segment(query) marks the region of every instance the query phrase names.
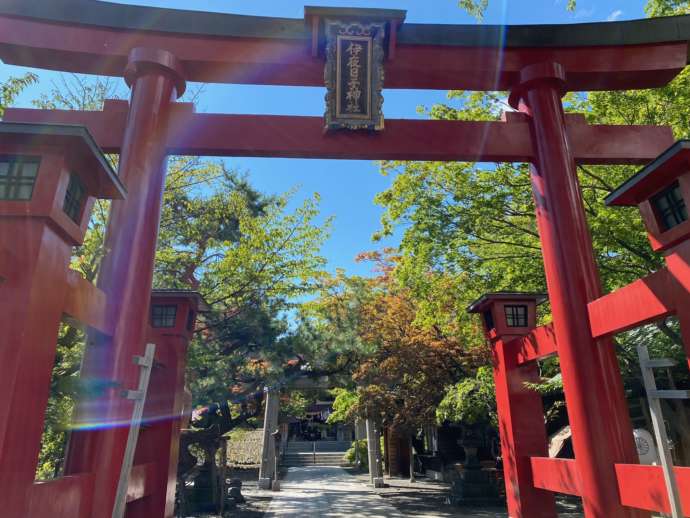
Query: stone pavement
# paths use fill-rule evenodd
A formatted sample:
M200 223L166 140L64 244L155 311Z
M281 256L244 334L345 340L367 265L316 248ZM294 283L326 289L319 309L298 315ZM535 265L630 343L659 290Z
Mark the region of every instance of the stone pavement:
M428 509L424 510L419 509L409 512L399 510L387 501L395 489L384 490L379 494L365 484L366 478L352 476L342 468L326 466L309 466L298 468L290 468L281 483L281 491L273 494L273 498L265 515L266 518L285 517L333 518L340 517L395 518L407 516L414 516L434 518L447 516L484 518L497 518L506 517L505 513L495 510L469 510L440 504L437 510Z
M273 498L266 514L266 518L283 517L348 517L395 518L404 516L342 468L329 466L307 466L296 468L289 468L286 476L281 481L281 491L273 494Z

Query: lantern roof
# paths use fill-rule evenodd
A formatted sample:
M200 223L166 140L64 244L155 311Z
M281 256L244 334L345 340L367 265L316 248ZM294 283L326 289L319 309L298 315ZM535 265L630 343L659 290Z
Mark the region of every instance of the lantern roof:
M78 173L85 175L84 179L87 183L89 188L89 195L103 199L123 199L127 196L125 187L86 127L78 125L35 123L0 122L0 134L3 144L9 144L16 143L21 145L56 146L63 150L65 155L74 164L78 164Z
M210 307L206 302L202 295L199 292L191 290L175 289L153 289L151 293L152 297L161 298L168 298L172 299L179 298L185 298L192 299L197 305L199 312L206 312L210 311Z
M690 170L690 140L679 140L650 163L626 181L605 198L606 206L635 206L649 198L672 182L678 177Z
M507 291L502 291L500 292L492 292L484 294L478 299L471 303L467 309L467 313L479 313L483 311L492 303L498 300L517 301L533 301L537 306L548 300L548 296L543 293L511 292Z

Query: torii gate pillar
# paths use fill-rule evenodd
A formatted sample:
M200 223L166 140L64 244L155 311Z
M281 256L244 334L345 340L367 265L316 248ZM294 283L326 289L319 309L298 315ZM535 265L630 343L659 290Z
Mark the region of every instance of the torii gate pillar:
M142 353L146 335L154 261L166 172L168 120L172 102L184 92L185 85L181 66L173 55L165 51L137 48L130 52L125 77L132 90L129 113L119 165L120 175L128 190L127 202L113 203L106 238L106 247L109 251L104 261L98 285L107 295L106 319L112 324L113 338L96 336L86 349L81 378L111 385L99 396L79 408L77 419L93 430L73 433L65 468L66 475L92 471L95 475L93 518L109 518L112 511L126 445L133 404L121 396L121 390L135 387L139 368L131 362L133 357Z
M584 511L587 518L624 518L650 516L645 512L621 506L614 464L637 463L637 457L619 369L613 344L594 340L591 334L587 304L602 295L577 176L577 170L567 132L561 98L565 92L565 71L558 63L542 63L525 67L521 74L521 84L511 92L510 104L531 116L531 129L536 160L531 169L531 174L548 291L552 307L553 321L578 471L581 479Z

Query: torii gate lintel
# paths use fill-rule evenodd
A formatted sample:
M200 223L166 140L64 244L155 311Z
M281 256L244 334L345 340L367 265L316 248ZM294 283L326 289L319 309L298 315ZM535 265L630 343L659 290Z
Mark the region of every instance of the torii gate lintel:
M366 132L341 132L324 134L322 117L261 115L240 115L195 113L192 103L174 103L171 107L171 118L167 138L167 151L172 155L231 157L266 157L335 159L488 162L534 162L534 154L529 127L529 116L518 112L504 112L502 121L460 121L388 119L385 132L374 134ZM566 123L575 161L580 164L646 164L674 142L672 130L665 126L588 124L582 114L566 114ZM119 153L122 145L129 105L124 100L107 100L102 111L47 110L10 108L5 111L4 120L13 122L54 123L77 124L86 126L104 151L110 153Z

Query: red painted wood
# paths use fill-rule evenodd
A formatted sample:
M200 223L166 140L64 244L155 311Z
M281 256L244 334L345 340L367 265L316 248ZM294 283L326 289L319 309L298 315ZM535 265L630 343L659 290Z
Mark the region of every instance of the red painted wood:
M579 475L584 509L588 516L606 518L639 516L637 512L622 507L617 496L617 483L613 463L631 463L636 456L631 427L613 347L603 347L592 339L587 316L587 303L598 296L597 275L577 177L577 172L568 136L565 130L565 117L561 102L563 68L554 64L542 64L525 70L524 77L531 80L524 85L521 109L532 116L536 163L531 172L544 264L565 393Z
M107 296L106 318L114 330L113 337L98 336L98 342L86 349L81 378L114 381L120 386L106 391L105 395L79 407L78 417L81 422L99 426L97 430L76 432L72 436L65 473L94 472L96 477L93 518L109 518L112 511L128 434L128 427L120 424L131 419L133 403L120 397L122 388L136 388L140 368L132 362L133 355L143 355L153 271L153 267L166 167L166 151L164 143L171 102L174 101L176 78L163 69L142 69L132 89L132 99L120 162L120 175L128 189L128 200L113 202L106 238L106 246L110 253L105 257L99 279L99 287Z
M29 517L72 518L89 518L93 503L92 499L95 477L91 474L81 474L81 475L65 477L46 482L41 482L33 484L29 491Z
M105 317L107 303L105 295L102 291L92 284L84 279L77 271L69 270L67 277L67 293L63 308L65 315L85 326L93 328L104 334L112 335L113 331Z
M130 474L126 500L129 508L132 502L144 499L152 494L155 488L157 479L160 475L157 471L157 465L154 462L142 464L135 464L132 468ZM129 516L128 512L125 516Z
M14 122L52 123L83 125L87 127L101 149L107 153L119 153L121 149L125 132L129 105L127 101L111 100L106 100L102 111L55 110L21 109L14 108L6 110L3 116L3 121Z
M553 518L557 516L554 495L541 490L533 481L530 457L548 455L546 430L544 424L544 413L540 394L525 387L525 382L539 382L539 372L536 363L518 366L515 355L506 351L506 345L500 338L493 346L493 365L499 430L506 488L506 497L509 516L516 518Z
M617 464L615 467L617 475L621 501L624 505L642 509L670 514L670 509L667 492L661 467L635 464ZM690 516L690 467L675 467L674 471L680 495L684 516Z
M64 277L71 257L71 246L41 218L0 218L0 248L11 252L16 258L0 288L0 390L3 395L0 399L0 494L2 498L3 518L27 518L27 492L34 481L43 427L43 422L50 389L51 374L54 363L57 336L62 315L62 305L65 295ZM39 173L50 174L43 166Z
M686 240L669 250L665 251L665 259L669 273L675 282L673 299L675 300L676 312L680 325L688 366L690 369L690 240Z
M26 498L34 480L50 387L51 374L54 363L57 337L67 290L66 278L73 244L81 242L90 210L87 205L79 225L69 220L61 210L68 178L66 155L70 150L60 151L48 145L33 143L32 135L27 135L25 141L19 142L15 139L4 139L0 144L0 154L28 154L42 158L32 198L26 202L0 201L0 255L3 280L0 285L0 390L4 396L0 400L0 492L4 516L11 518L26 518L28 510Z
M574 459L565 459L542 457L532 457L530 460L535 488L536 487L550 491L568 494L578 496L582 496L582 485L576 463ZM603 517L605 515L597 514L591 516Z
M323 61L311 58L310 40L250 39L212 37L123 30L53 23L0 16L0 57L4 63L73 72L106 75L120 77L127 63L130 50L139 47L168 50L180 59L190 81L280 85L323 86ZM664 85L686 66L688 46L684 43L604 47L558 48L502 48L408 45L397 44L394 60L386 64L386 88L428 89L509 90L520 81L520 71L526 66L537 62L558 61L568 70L568 89L584 91L658 87Z
M152 372L149 392L144 412L145 425L141 432L135 456L135 463L150 463L155 465L157 476L150 486L150 496L128 506L126 518L173 517L179 452L179 440L185 406L185 376L187 348L193 332L188 326L190 315L193 323L198 310L198 296L195 294L171 296L154 292L151 298L151 304L177 305L177 316L174 328L148 328L147 341L156 344L157 366Z
M533 161L533 149L529 132L529 121L523 117L509 117L507 122L386 120L386 131L377 134L345 132L324 135L322 117L253 115L194 114L188 104L175 104L167 147L169 154L207 156L241 156L386 160L477 161ZM578 115L567 115L567 133L572 143L575 160L583 164L645 164L674 142L670 127L586 125ZM127 103L123 101L108 101L103 112L18 109L6 109L3 120L19 122L55 122L86 125L105 152L118 153L121 148L127 114Z
M664 268L648 276L593 301L589 303L588 307L591 330L595 338L614 334L634 328L664 317L674 312L675 308L674 299L674 281L668 270Z
M527 335L513 340L506 344L506 348L516 357L518 364L522 364L536 360L540 360L557 353L557 347L555 335L552 324L541 326L533 330Z
M539 383L539 370L535 361L519 366L519 353L522 339L529 336L536 326L536 307L542 296L534 294L500 292L486 294L469 306L468 312L481 314L487 341L491 344L495 390L508 513L513 518L556 518L556 508L553 494L535 488L532 479L530 457L548 455L546 430L544 424L544 412L541 397L538 393L525 387L527 382ZM527 325L523 327L508 326L505 308L506 304L518 304L527 306ZM487 324L486 313L491 314L492 328Z

